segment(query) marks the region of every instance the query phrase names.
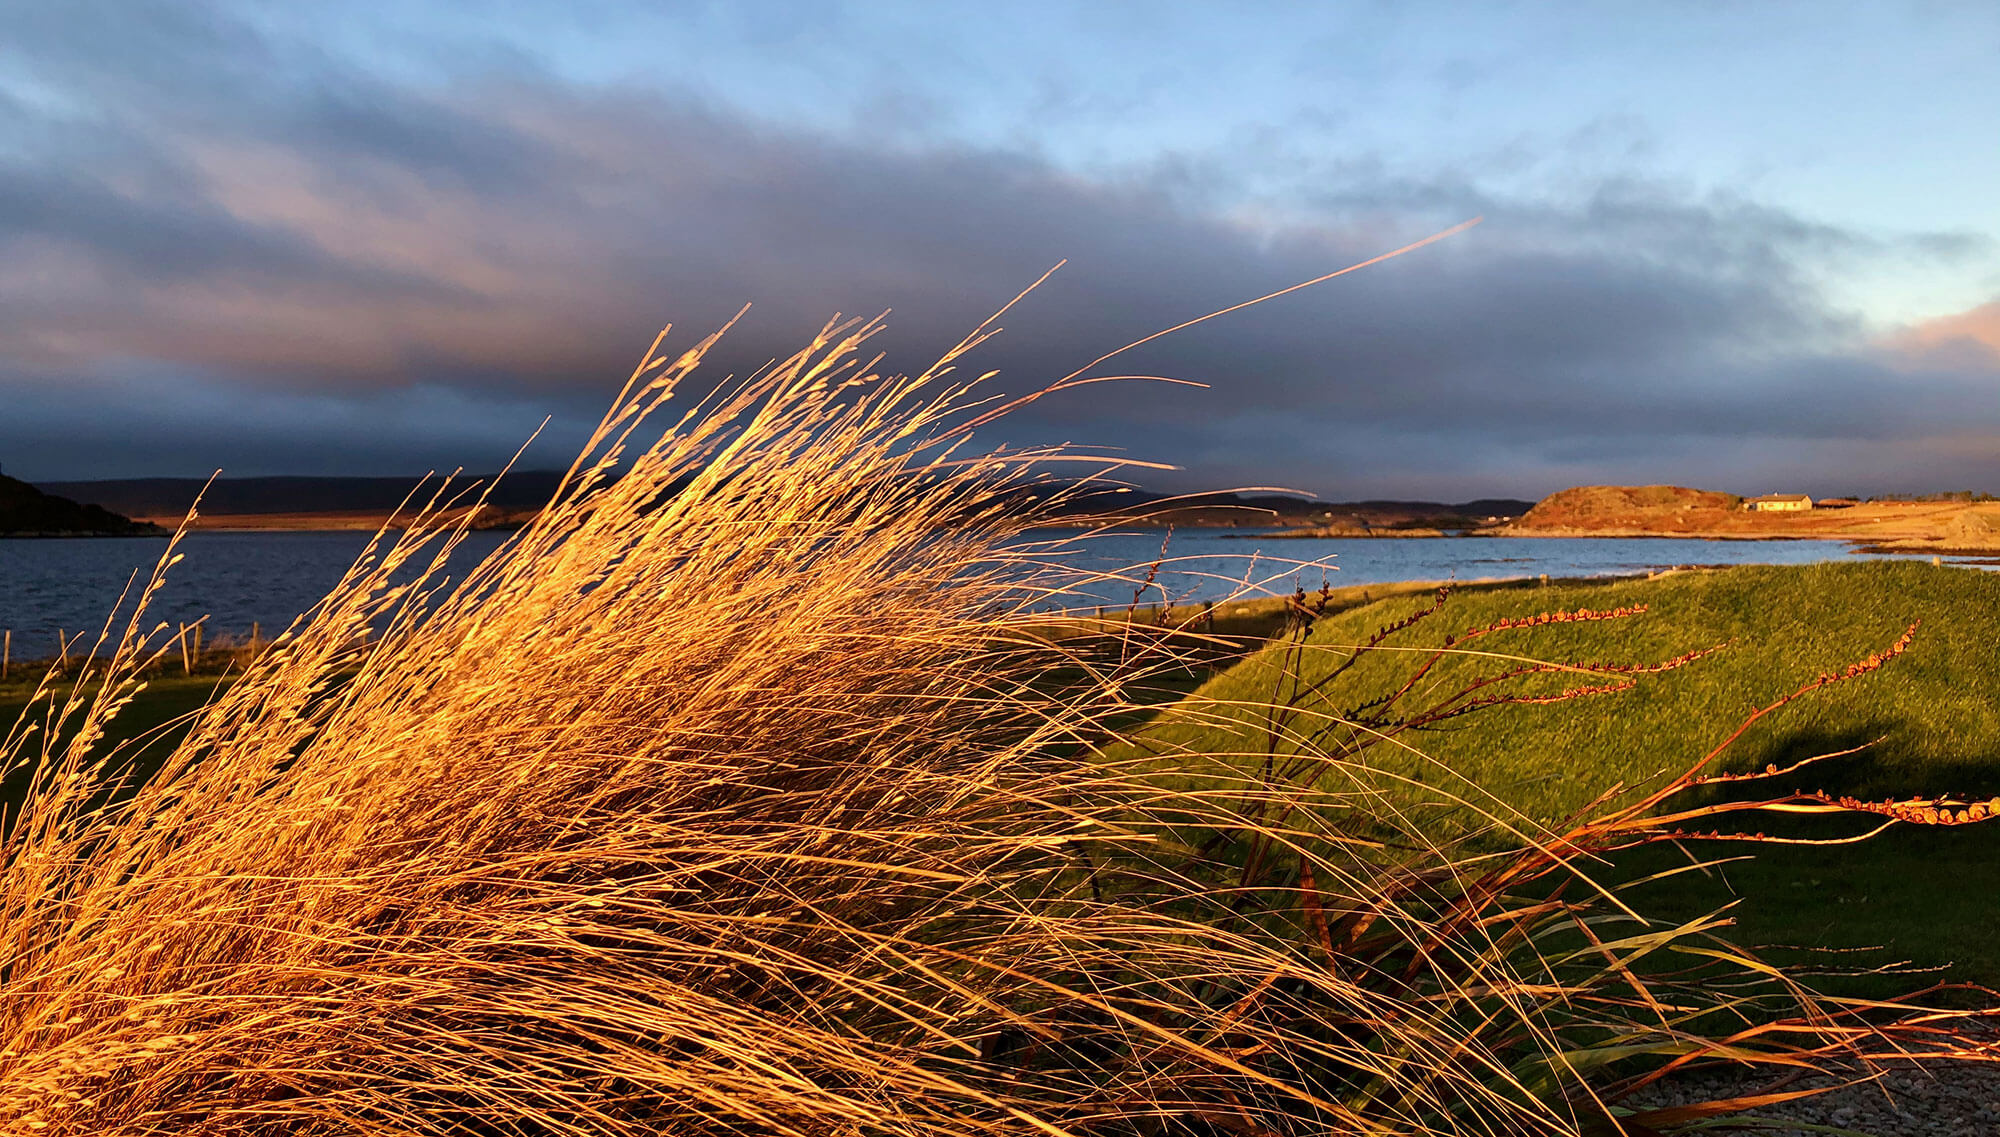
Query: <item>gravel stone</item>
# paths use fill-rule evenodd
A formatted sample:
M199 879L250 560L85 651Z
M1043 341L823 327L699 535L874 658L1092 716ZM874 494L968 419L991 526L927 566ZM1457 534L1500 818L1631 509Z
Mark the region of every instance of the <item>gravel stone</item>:
M1752 1111L1753 1117L1850 1129L1880 1137L1986 1137L2000 1134L2000 1062L1932 1060L1921 1064L1905 1061L1879 1063L1882 1075L1872 1080ZM1621 1104L1640 1111L1765 1092L1786 1092L1839 1085L1865 1075L1857 1066L1843 1076L1813 1075L1778 1084L1781 1075L1767 1071L1715 1070L1675 1076L1647 1088ZM1753 1130L1764 1137L1819 1137L1809 1130L1790 1128Z

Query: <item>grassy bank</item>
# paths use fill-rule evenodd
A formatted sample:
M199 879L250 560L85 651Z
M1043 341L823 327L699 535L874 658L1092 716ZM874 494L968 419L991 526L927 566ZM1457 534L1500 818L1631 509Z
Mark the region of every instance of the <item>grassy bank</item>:
M131 742L140 744L130 753L143 769L155 766L184 738L192 715L228 686L229 678L222 673L184 675L177 672L154 675L111 724L100 753ZM20 720L36 690L36 683L12 681L0 685L0 737ZM24 770L0 779L0 804L9 819L17 815L28 787ZM45 731L51 708L47 702L37 702L28 721ZM56 732L59 739L68 737L75 729L74 720ZM98 684L86 683L83 689L87 698L96 698ZM39 743L31 743L29 749L39 751Z
M1983 799L2000 791L2000 575L1917 564L1862 562L1796 567L1751 566L1610 583L1465 591L1350 666L1351 647L1429 607L1430 598L1400 597L1319 620L1301 649L1269 648L1207 683L1145 730L1141 744L1160 752L1234 753L1245 770L1298 749L1304 736L1319 732L1319 744L1366 746L1375 789L1435 830L1468 831L1500 804L1519 811L1521 827L1560 821L1620 782L1630 798L1678 773L1722 741L1751 710L1894 642L1912 622L1922 624L1907 653L1885 668L1795 702L1751 728L1725 755L1721 768L1742 771L1860 746L1852 755L1815 764L1769 789L1818 789L1870 799L1956 794ZM1694 843L1630 853L1620 869L1632 878L1700 857L1748 855L1738 863L1645 885L1633 899L1659 915L1691 917L1730 904L1745 942L1883 950L1820 961L1832 967L1905 961L1934 968L1954 963L1953 977L2000 984L2000 948L1987 933L2000 885L2000 829L1900 827L1866 843L1828 847ZM1505 702L1404 732L1393 725L1469 684L1534 660L1583 665L1666 662L1710 649L1711 653L1661 673L1562 671L1525 675L1480 689L1481 698L1549 698L1590 687L1631 687L1549 704ZM1778 820L1762 815L1755 825L1799 838L1862 832L1867 818ZM1465 636L1500 621L1581 609L1630 615ZM1367 705L1441 650L1446 651L1387 716ZM1279 730L1271 707L1325 682ZM1360 730L1336 723L1373 720Z

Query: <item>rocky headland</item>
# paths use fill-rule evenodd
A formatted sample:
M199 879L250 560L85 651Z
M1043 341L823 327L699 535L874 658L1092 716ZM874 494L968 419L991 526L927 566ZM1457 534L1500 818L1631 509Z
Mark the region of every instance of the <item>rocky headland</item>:
M1513 523L1490 530L1493 535L1527 537L1689 537L1723 539L1841 539L1884 551L1970 555L2000 552L2000 502L1949 499L1856 502L1849 500L1815 503L1811 509L1764 511L1745 508L1744 499L1734 494L1663 485L1657 486L1586 486L1564 490L1543 499Z
M135 521L96 505L81 504L68 498L46 493L28 483L0 474L0 537L153 536L167 536L169 531L157 525Z

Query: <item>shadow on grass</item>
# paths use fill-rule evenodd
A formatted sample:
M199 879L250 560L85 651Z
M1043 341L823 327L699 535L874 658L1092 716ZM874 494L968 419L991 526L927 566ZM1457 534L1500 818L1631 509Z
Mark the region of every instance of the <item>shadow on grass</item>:
M129 756L136 778L126 791L156 770L187 732L191 716L232 680L211 674L187 677L157 677L121 711L100 748L138 739L142 742ZM55 728L58 747L75 734L76 721L55 725L51 714L61 708L62 687L53 711L47 699L30 704L31 687L19 686L0 692L0 733L14 726L26 712L39 732ZM33 774L26 768L9 772L0 782L0 803L6 828L18 816ZM41 754L43 747L30 742L30 750Z
M1953 795L1980 798L2000 796L2000 755L1973 748L1962 752L1939 752L1936 739L1924 745L1915 724L1901 718L1873 716L1859 723L1844 724L1837 729L1809 727L1786 731L1758 747L1749 748L1727 768L1740 771L1775 765L1782 769L1823 755L1833 755L1813 763L1779 788L1823 789L1864 799Z

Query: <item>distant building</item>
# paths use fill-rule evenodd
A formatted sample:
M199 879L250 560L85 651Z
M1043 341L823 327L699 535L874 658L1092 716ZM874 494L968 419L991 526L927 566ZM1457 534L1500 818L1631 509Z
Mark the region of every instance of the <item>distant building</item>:
M1753 511L1810 511L1813 507L1813 501L1809 496L1801 494L1770 494L1746 499L1743 504L1745 509Z

